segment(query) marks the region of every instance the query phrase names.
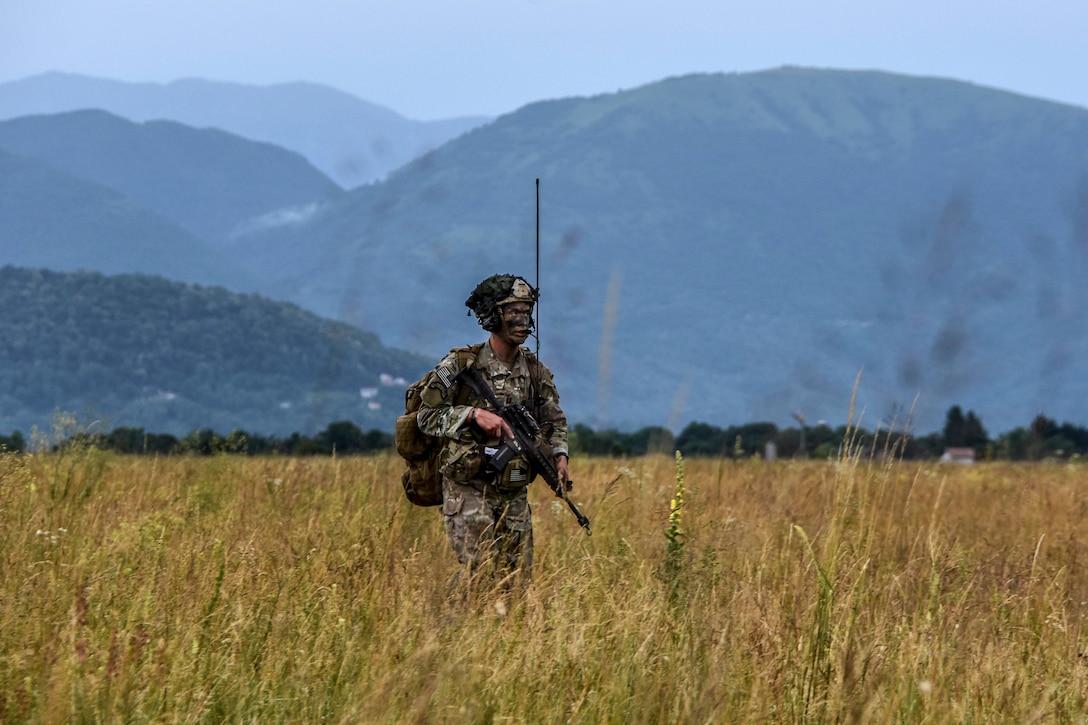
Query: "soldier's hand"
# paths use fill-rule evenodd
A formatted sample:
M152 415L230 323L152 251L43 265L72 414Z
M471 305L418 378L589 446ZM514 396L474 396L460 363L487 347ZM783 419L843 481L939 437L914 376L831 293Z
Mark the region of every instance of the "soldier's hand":
M556 459L556 465L559 481L565 490L569 490L569 458L565 455L561 454Z
M490 437L502 439L513 439L513 431L503 418L495 413L481 408L473 408L474 413L470 414L470 421L473 420L476 426Z

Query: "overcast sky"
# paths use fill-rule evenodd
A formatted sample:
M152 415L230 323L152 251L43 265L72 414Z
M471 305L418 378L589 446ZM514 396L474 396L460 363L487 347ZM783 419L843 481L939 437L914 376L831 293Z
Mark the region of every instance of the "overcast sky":
M691 72L745 72L788 65L844 69L868 69L957 79L1088 108L1088 0L821 0L406 0L0 0L0 83L54 70L119 80L164 82L189 77L265 85L300 80L326 84L420 120L479 114L498 115L538 100L612 92Z

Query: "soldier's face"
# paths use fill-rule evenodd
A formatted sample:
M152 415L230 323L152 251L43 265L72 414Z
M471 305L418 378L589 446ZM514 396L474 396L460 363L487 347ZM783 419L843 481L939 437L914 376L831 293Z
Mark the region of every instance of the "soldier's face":
M520 345L525 342L532 330L532 306L526 303L516 302L503 306L502 311L502 336L508 341L514 344Z

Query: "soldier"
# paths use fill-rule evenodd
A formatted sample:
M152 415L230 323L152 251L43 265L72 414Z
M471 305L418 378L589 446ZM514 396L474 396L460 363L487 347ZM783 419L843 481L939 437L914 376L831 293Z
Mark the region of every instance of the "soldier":
M542 428L538 446L554 459L561 481L568 481L568 426L550 370L522 345L533 331L532 311L538 294L523 278L510 275L494 275L479 283L465 303L490 337L486 342L448 354L436 367L432 382L421 393L422 402L417 419L421 430L444 441L439 461L443 488L442 512L449 540L459 562L473 572L485 563L504 574L518 569L526 579L532 570L533 534L527 487L534 474L526 460L514 457L501 472L488 465L489 452L513 435L509 425L466 385L454 379L467 364L474 364L502 405L524 404Z

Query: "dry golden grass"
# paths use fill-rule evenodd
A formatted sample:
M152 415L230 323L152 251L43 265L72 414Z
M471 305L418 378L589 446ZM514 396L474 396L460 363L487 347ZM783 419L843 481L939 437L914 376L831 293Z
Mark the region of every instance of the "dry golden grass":
M127 458L91 451L0 458L0 722L303 722L358 723L1083 722L1088 714L1082 640L1088 596L1084 557L1088 470L1079 466L990 464L955 468L849 459L836 463L685 460L679 545L669 548L666 536L679 467L673 458L573 460L576 501L594 524L589 538L541 482L533 485L537 558L533 585L502 600L497 591L469 601L446 601L446 581L456 569L436 510L414 508L402 498L397 458Z

